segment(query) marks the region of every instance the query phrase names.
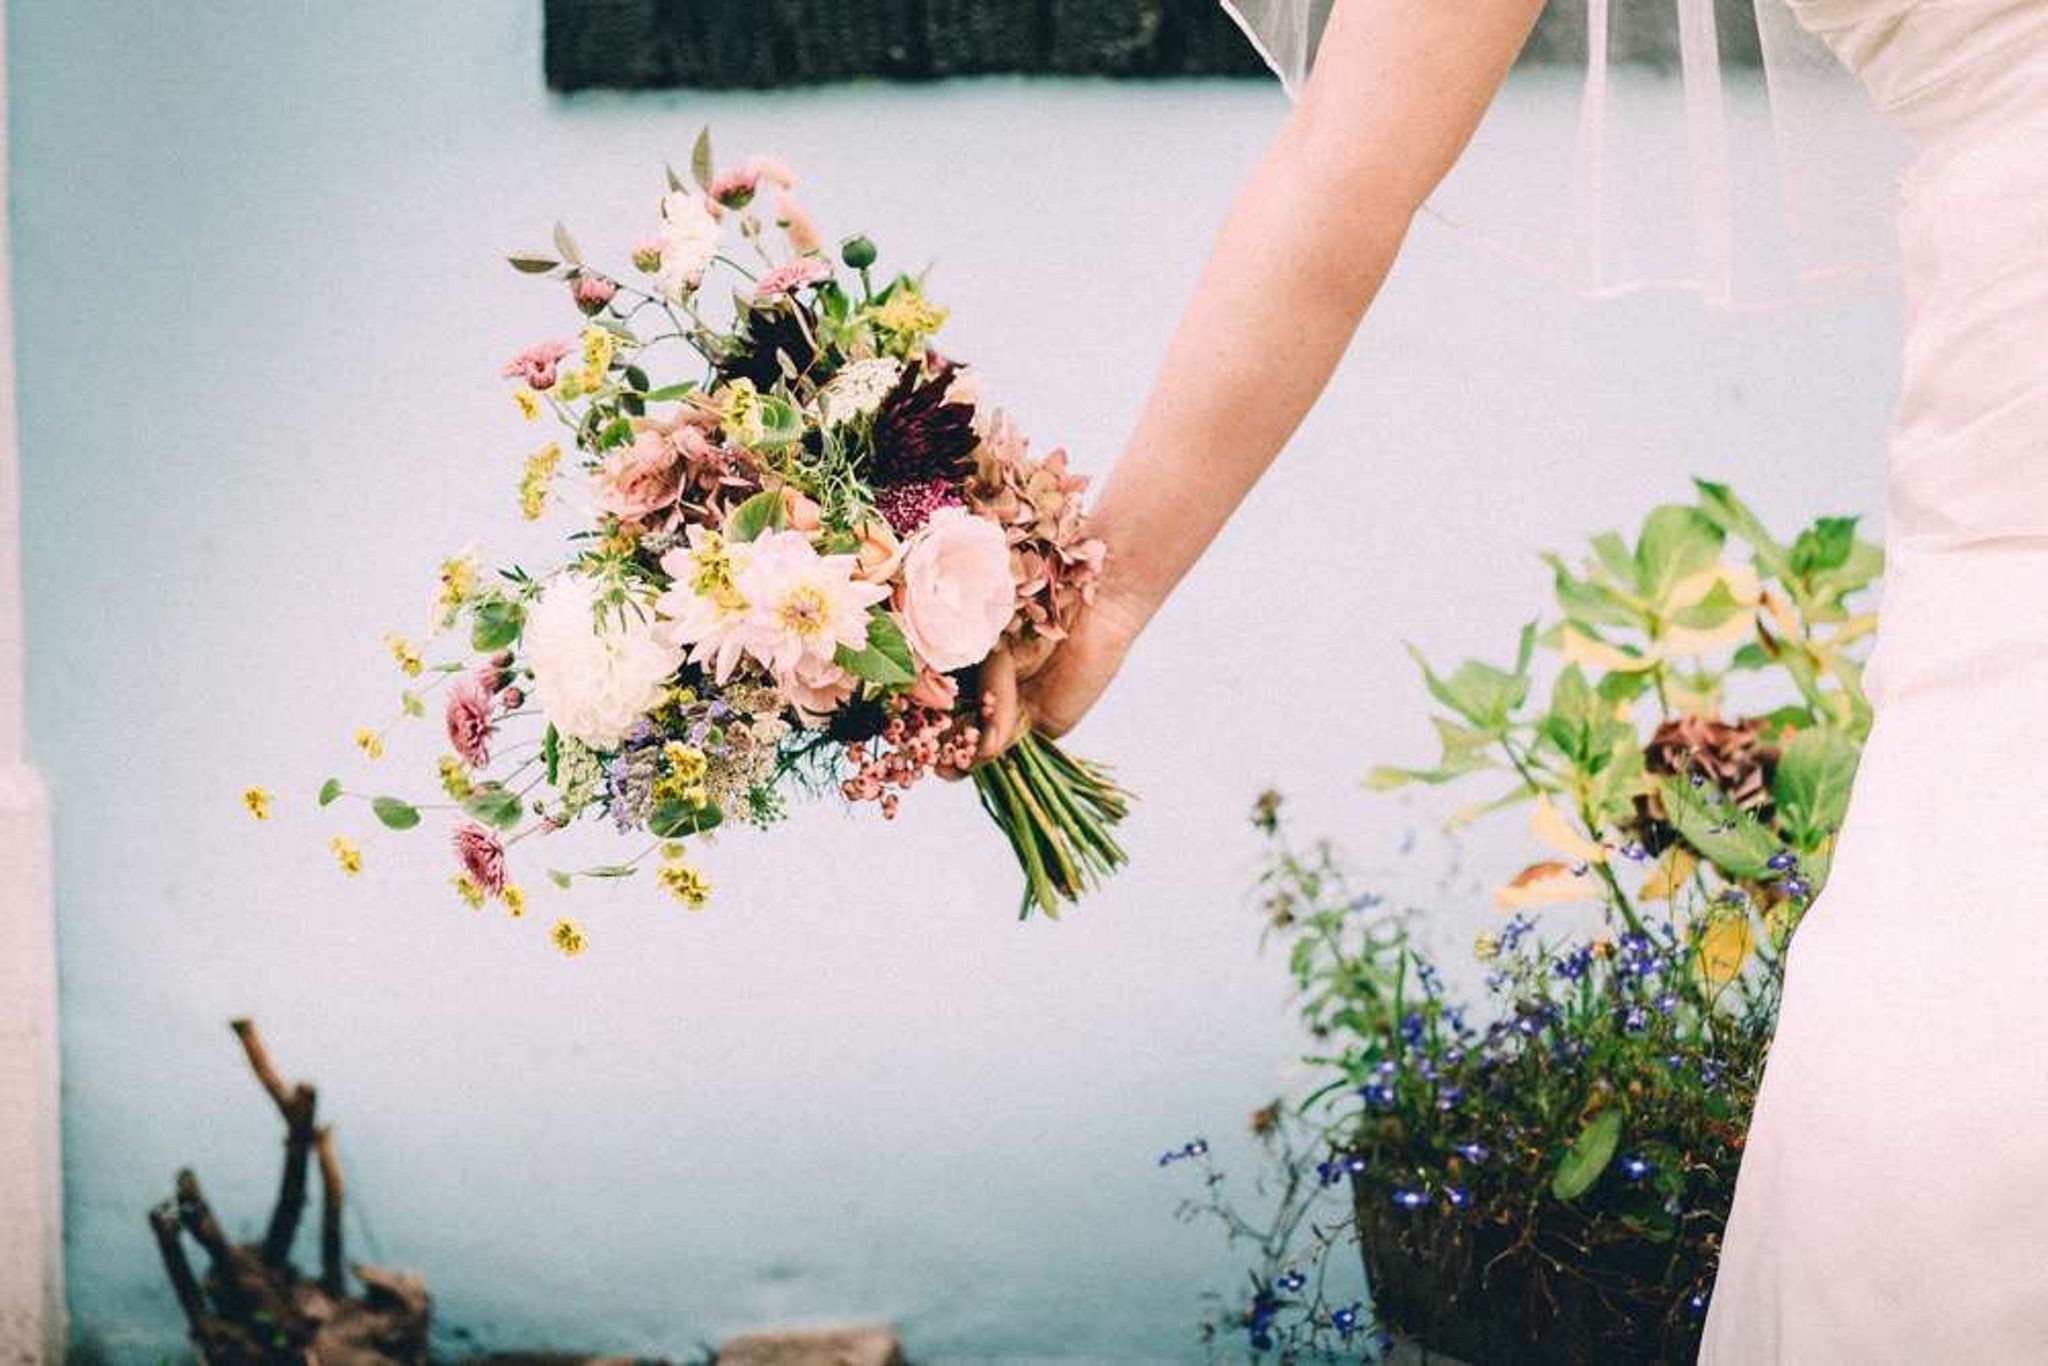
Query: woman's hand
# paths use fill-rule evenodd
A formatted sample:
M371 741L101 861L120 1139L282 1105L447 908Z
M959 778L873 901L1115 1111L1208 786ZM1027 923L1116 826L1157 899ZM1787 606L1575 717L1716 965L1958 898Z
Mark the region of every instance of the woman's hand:
M981 755L985 759L1001 754L1028 730L1056 739L1077 725L1111 683L1148 615L1106 590L1082 612L1066 640L1060 642L1043 668L1026 680L1018 680L1013 659L1003 650L985 666Z

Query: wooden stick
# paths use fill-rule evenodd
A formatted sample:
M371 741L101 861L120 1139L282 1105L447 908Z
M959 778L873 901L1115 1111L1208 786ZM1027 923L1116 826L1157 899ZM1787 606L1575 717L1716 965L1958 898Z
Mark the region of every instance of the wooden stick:
M322 1126L315 1131L314 1143L322 1181L322 1204L320 1237L322 1286L329 1295L337 1299L345 1298L347 1289L345 1274L343 1219L345 1188L342 1172L330 1127Z
M212 1321L203 1291L187 1257L182 1240L179 1202L165 1201L151 1210L148 1217L167 1272L194 1339L203 1341L212 1333Z
M274 1066L251 1020L240 1018L231 1021L231 1027L243 1047L250 1066L260 1083L289 1122L292 1093Z
M176 1181L176 1207L180 1222L202 1246L215 1266L224 1269L236 1261L236 1252L224 1233L201 1192L195 1174L189 1169L179 1171Z
M287 1126L285 1159L278 1196L262 1246L261 1254L264 1264L276 1268L287 1267L306 1202L309 1161L314 1140L314 1121L317 1099L314 1087L302 1084L293 1089L283 1108Z

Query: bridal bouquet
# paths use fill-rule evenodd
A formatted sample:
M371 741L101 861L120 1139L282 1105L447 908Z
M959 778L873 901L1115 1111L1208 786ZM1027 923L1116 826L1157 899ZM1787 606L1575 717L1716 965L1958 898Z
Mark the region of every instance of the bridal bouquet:
M893 818L902 793L936 771L969 772L983 806L1013 846L1025 876L1023 911L1056 912L1125 859L1113 835L1127 801L1102 770L1036 735L978 766L980 673L999 650L1023 677L1043 665L1092 595L1105 552L1083 529L1082 487L1060 451L1035 456L1009 419L982 399L975 374L931 344L947 315L912 275L879 276L873 242L850 237L830 259L774 159L717 172L700 136L688 183L671 170L652 230L617 275L591 266L559 226L551 250L512 257L516 270L560 282L581 319L574 335L534 343L504 367L519 412L562 429L525 458L517 502L528 520L560 510L571 526L557 563L483 573L473 556L444 564L437 626L465 631L468 656L435 665L449 752L439 763L445 803L368 798L384 826L409 829L427 808L452 812L462 896L524 906L506 865L512 847L583 820L607 822L645 845L620 863L548 875L557 883L632 875L650 862L661 886L692 907L708 895L685 842L727 823L773 824L793 789L827 790ZM409 641L391 642L402 668L418 676L430 668ZM581 933L564 921L556 942L574 953ZM375 758L384 736L368 731L357 740ZM408 693L405 712L424 714L424 697ZM332 781L320 799L352 796Z

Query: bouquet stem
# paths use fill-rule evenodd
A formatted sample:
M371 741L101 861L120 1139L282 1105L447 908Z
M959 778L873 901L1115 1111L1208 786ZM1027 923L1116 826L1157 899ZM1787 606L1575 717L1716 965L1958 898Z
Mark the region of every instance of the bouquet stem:
M1051 740L1029 732L1005 753L975 769L972 777L983 806L1010 842L1026 879L1019 918L1028 918L1035 908L1052 918L1128 861L1112 832L1128 811L1129 797L1099 765L1072 757Z

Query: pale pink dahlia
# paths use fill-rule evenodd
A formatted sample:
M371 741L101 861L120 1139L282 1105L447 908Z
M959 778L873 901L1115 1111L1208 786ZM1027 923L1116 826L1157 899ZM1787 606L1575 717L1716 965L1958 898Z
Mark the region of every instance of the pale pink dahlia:
M505 887L504 849L497 835L483 826L473 823L466 823L455 830L452 839L453 847L467 874L489 894L498 895Z
M445 716L446 730L449 741L459 757L472 768L481 768L489 764L489 743L494 731L492 716L494 701L492 688L484 676L472 672L457 679L449 689Z
M756 300L765 300L787 295L801 288L818 283L830 276L830 267L816 257L802 256L767 271L754 283L753 296Z

